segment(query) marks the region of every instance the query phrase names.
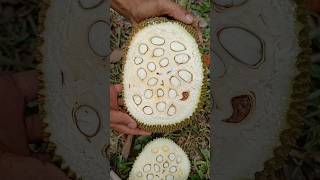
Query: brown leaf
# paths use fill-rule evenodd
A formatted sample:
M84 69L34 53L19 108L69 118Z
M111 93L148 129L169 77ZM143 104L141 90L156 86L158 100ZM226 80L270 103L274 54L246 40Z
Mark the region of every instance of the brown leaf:
M109 59L111 63L114 63L119 61L123 57L124 53L122 49L118 48L116 49L115 49L111 52L110 57Z
M125 158L123 159L127 159L129 155L132 143L133 135L128 135L126 139L125 143L122 150L122 156Z
M208 68L210 66L211 58L210 60L210 55L206 54L204 55L203 56L203 62Z
M192 24L193 27L195 28L197 37L198 37L199 42L202 46L203 42L203 37L200 27L200 20L199 18L195 18L194 22Z

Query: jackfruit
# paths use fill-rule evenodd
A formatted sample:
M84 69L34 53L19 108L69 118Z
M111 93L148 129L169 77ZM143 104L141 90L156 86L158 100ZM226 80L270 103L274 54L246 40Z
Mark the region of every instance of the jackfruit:
M184 151L175 143L172 140L164 138L158 138L148 143L140 154L135 161L132 168L128 179L131 180L147 179L148 180L156 179L171 180L186 180L190 172L190 162L188 157Z
M155 132L168 132L176 130L190 123L195 114L197 114L197 109L201 108L201 99L204 95L206 72L206 68L203 63L194 29L190 26L177 21L167 19L160 17L146 20L134 28L126 46L122 80L124 88L123 92L125 105L128 112L137 122L140 128Z

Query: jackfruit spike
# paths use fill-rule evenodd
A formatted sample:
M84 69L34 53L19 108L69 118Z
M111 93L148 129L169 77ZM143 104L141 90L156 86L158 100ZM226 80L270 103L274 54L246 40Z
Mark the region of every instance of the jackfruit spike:
M47 144L46 152L49 153L51 153L55 151L56 147L56 145L50 142Z
M70 170L67 172L67 176L72 179L77 179L76 174L76 173Z
M49 126L48 125L48 124L44 122L41 123L41 128L44 129Z
M51 160L53 163L60 166L62 162L62 157L57 155L54 155Z

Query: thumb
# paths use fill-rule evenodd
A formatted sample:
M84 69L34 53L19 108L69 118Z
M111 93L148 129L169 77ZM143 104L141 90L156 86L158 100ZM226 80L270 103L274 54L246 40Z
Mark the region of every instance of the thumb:
M189 13L181 6L180 5L169 0L160 0L159 5L159 7L160 11L171 17L175 19L183 22L187 24L192 24L194 20L195 19L193 15Z

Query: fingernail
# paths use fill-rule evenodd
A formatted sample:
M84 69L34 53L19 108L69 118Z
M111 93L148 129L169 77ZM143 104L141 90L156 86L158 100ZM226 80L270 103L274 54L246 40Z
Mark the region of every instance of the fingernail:
M136 123L130 123L129 122L128 127L133 129L137 127Z
M187 23L192 23L193 21L193 16L189 14L188 14L185 16Z

